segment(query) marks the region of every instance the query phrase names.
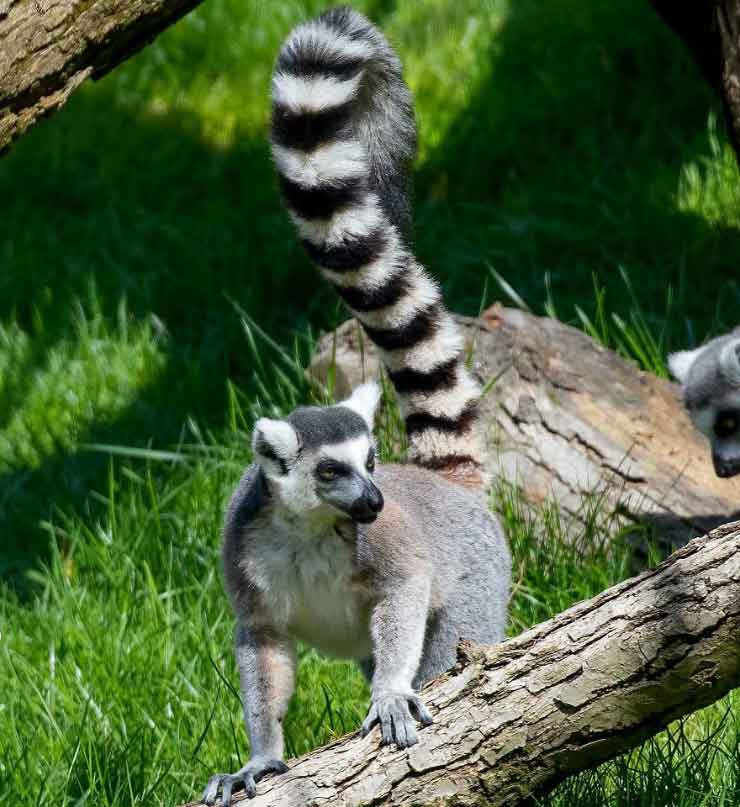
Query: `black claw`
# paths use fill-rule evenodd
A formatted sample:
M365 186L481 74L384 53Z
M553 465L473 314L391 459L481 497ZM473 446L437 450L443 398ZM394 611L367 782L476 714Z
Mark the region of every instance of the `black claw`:
M247 775L244 780L245 788L246 793L248 798L254 798L257 792L256 788L256 784L254 779L252 775Z

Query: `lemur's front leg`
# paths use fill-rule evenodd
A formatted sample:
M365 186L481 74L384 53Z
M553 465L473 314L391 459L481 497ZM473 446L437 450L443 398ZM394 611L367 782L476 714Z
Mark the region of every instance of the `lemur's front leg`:
M294 642L270 628L252 628L240 623L236 635L236 659L239 670L245 722L250 742L251 756L249 762L235 774L216 774L210 779L203 796L206 805L214 804L221 789L223 807L230 807L232 790L244 788L249 798L256 796L256 783L268 772L282 773L288 769L283 760L283 721L294 686L296 660Z
M412 687L412 682L419 666L423 645L429 606L430 582L428 576L414 576L390 587L374 608L371 619L371 629L374 652L374 669L371 707L362 726L363 735L367 734L376 722L380 724L383 745L395 742L398 747L409 747L417 742L416 720L427 726L432 723L432 716Z

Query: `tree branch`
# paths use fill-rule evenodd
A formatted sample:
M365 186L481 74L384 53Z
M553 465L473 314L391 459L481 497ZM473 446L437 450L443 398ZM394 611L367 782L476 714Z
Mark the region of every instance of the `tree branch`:
M677 719L715 701L740 683L740 521L691 542L656 568L620 584L495 647L461 646L457 668L428 686L423 693L435 716L435 725L421 731L419 744L405 751L379 747L377 729L364 739L354 734L291 763L289 773L260 782L252 807L321 805L327 807L426 805L520 805L534 793L547 791L569 774L592 767L638 745Z
M158 34L199 4L200 0L0 0L0 154L35 122L59 109L75 89L88 77L98 79L153 40Z

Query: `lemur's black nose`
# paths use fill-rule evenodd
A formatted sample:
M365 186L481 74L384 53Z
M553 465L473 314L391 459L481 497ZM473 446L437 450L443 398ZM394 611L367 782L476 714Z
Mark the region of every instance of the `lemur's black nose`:
M353 519L361 523L372 523L377 517L378 513L382 511L384 504L384 500L381 491L372 483L368 483L362 495L353 504L349 513Z
M384 500L380 489L373 485L369 489L367 495L368 506L373 512L377 513L381 512L384 506Z
M717 454L713 454L713 460L715 471L717 476L723 478L728 478L740 474L740 460L726 460Z

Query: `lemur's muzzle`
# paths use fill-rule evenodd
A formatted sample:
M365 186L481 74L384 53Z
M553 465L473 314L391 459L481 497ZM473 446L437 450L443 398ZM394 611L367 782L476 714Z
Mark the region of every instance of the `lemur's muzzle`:
M728 459L724 458L717 453L713 453L713 460L715 471L717 476L723 478L728 478L740 474L740 458L732 459Z
M368 480L365 484L363 493L352 505L349 512L352 519L360 523L372 523L383 509L384 501L382 494L378 487L372 482Z

